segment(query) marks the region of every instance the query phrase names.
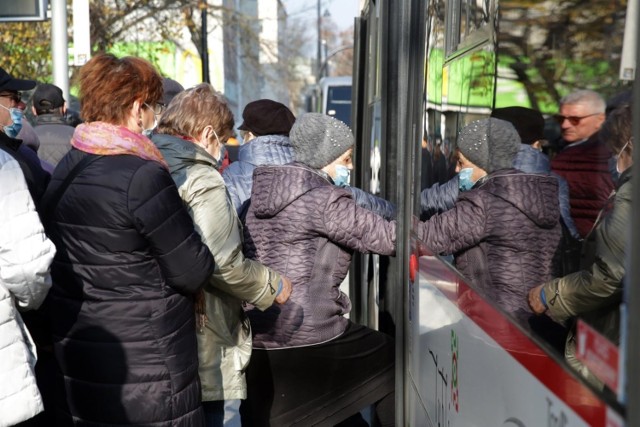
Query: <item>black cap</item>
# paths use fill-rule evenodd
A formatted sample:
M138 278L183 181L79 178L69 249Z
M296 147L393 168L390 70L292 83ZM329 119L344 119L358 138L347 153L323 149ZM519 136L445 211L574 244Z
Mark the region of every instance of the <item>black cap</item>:
M281 103L267 99L263 99L250 102L246 105L242 114L243 118L243 122L237 129L249 131L257 136L268 135L282 135L289 136L289 133L295 121L295 117L288 107Z
M2 68L0 68L0 91L17 91L28 90L33 89L36 85L36 81L19 79L14 78L9 74Z
M163 102L165 106L168 106L173 98L180 92L184 91L184 87L177 81L170 78L165 77L163 80Z
M63 106L65 101L64 99L62 90L58 87L52 84L43 83L38 85L33 95L33 106L38 114L45 113Z
M510 122L515 128L523 144L531 145L537 141L545 139L544 131L545 123L544 118L539 111L523 107L516 106L512 107L498 108L492 111L491 116L492 117Z

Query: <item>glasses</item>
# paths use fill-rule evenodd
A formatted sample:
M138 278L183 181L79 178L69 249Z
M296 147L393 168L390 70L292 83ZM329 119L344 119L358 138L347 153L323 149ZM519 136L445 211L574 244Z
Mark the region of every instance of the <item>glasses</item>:
M148 104L145 102L144 101L144 105L148 108L153 111L154 115L160 115L166 110L166 106L162 103L155 103L153 108Z
M7 98L11 99L15 104L19 104L21 102L22 98L22 94L19 92L6 92L0 94L0 97Z
M602 113L594 113L589 115L581 116L565 116L558 114L557 114L553 116L556 121L560 124L564 123L565 119L569 121L571 125L576 126L584 119L593 116L597 115Z

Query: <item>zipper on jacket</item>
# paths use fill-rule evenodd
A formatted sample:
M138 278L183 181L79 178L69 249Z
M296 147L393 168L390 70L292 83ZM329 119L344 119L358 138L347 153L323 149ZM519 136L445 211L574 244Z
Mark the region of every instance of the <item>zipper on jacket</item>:
M557 298L558 298L559 294L559 290L557 288L553 297L549 302L550 305L554 305Z

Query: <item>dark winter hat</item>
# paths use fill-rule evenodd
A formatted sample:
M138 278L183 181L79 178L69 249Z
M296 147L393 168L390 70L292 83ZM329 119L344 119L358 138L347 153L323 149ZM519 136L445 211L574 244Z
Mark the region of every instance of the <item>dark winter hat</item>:
M0 68L0 91L17 91L28 90L33 89L36 85L36 81L19 79L14 78L9 74L2 68Z
M165 106L168 106L173 98L180 92L184 91L184 87L178 82L172 79L164 77L163 80L163 102Z
M295 160L316 169L321 169L334 161L354 145L354 138L350 129L346 124L339 120L324 114L316 113L306 113L297 119L291 130L290 138L294 153Z
M261 99L247 103L242 114L243 118L243 122L237 129L252 132L255 136L270 135L281 135L288 136L296 119L292 112L284 104L268 99Z
M537 141L545 139L544 132L545 123L544 118L540 112L529 108L515 106L511 107L500 108L493 110L491 117L496 118L510 122L514 126L520 137L523 144L531 145Z
M504 120L493 118L488 118L475 121L470 123L461 130L458 137L458 149L468 160L488 173L501 169L512 167L513 161L520 148L521 140L516 130L512 124Z
M39 84L34 92L33 99L33 106L38 114L50 112L50 111L63 106L65 101L63 97L63 93L60 88L52 84L42 83L44 84Z

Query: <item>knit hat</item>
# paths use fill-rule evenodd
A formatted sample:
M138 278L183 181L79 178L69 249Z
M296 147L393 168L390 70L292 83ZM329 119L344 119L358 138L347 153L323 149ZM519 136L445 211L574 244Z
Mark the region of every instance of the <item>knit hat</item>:
M184 87L178 82L170 78L165 77L163 80L163 102L165 106L168 106L173 98L180 92L184 91Z
M315 113L306 113L299 117L294 124L290 133L290 140L293 148L295 160L316 169L321 169L334 161L354 145L354 138L349 127L341 121L325 114Z
M58 108L63 107L65 101L63 95L62 89L52 84L43 83L38 85L35 90L33 96L33 105L37 114L44 114L49 113Z
M500 169L511 168L515 157L519 150L521 142L520 138L516 130L512 124L504 120L493 118L488 118L472 122L464 127L459 133L457 146L461 153L471 162L475 165L490 173Z
M243 118L243 122L237 129L252 132L255 136L272 135L280 135L289 136L290 131L292 126L295 121L295 117L288 107L281 103L268 99L261 99L248 103L245 107L242 114Z
M515 107L509 107L494 109L490 116L510 122L515 128L519 135L523 144L531 145L537 141L545 139L544 131L545 123L543 116L539 111L523 107L513 106Z

